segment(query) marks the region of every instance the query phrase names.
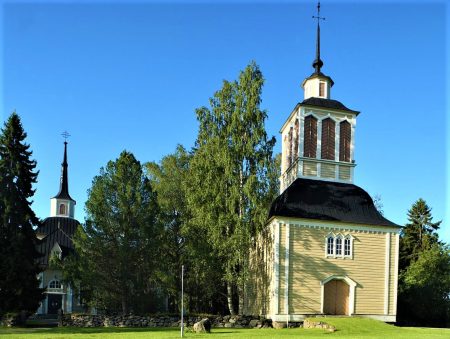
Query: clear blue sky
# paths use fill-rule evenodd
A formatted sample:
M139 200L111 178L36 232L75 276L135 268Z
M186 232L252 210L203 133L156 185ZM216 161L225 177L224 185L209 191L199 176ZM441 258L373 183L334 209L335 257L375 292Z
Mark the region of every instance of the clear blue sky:
M58 1L33 2L3 1L2 6L2 121L15 109L20 115L40 171L33 207L40 218L49 216L50 200L58 191L63 146L62 131L69 130L69 186L72 197L77 200L76 217L84 221L84 205L92 179L109 160L116 158L123 149L131 150L141 162L156 161L175 150L177 143L189 148L194 144L197 128L194 109L208 103L208 98L221 87L222 79L233 79L253 59L259 64L266 80L262 105L268 112L267 131L279 139L279 129L296 103L304 99L300 84L313 70L311 66L314 56L315 24L311 17L315 12L316 1L270 2L168 2L136 1L132 4L109 1L70 2ZM322 1L322 14L327 18L322 27L322 70L335 81L331 97L360 112L357 122L355 152L355 183L374 195L381 195L386 217L399 224L406 223L406 214L412 203L422 196L432 208L435 220L444 220L440 235L449 243L450 233L447 192L446 101L446 60L448 32L448 9L444 2L416 1L412 2ZM278 141L276 151L282 150Z

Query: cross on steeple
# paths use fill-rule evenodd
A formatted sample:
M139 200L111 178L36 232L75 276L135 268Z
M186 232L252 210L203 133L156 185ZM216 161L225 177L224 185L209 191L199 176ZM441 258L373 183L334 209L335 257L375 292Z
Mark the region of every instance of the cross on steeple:
M71 135L66 131L65 131L60 135L62 135L65 141L66 144L67 140Z
M316 57L313 63L313 65L316 74L321 73L321 67L323 66L323 62L320 58L320 20L325 20L325 17L321 17L320 14L320 1L318 1L317 10L317 16L312 16L313 19L317 19L317 30L316 51Z

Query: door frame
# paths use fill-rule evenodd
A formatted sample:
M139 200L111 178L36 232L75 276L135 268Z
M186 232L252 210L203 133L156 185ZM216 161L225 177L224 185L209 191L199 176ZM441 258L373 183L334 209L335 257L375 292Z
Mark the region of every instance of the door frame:
M345 282L349 287L349 314L350 316L354 314L355 306L355 291L357 284L356 282L351 279L347 276L344 276L332 275L327 278L323 280L320 282L321 286L321 313L324 314L324 296L325 284L333 280L340 280Z

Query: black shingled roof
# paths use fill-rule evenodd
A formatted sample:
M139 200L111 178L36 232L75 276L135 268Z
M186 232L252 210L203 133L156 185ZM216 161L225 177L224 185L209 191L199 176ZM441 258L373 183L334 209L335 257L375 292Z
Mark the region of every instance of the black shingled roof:
M269 214L269 218L276 216L335 221L371 225L395 227L401 227L385 218L376 209L372 200L368 193L358 186L351 184L308 179L298 178L280 195L273 201Z
M342 110L354 113L359 114L359 111L355 111L348 108L340 102L336 100L322 98L314 97L311 97L302 101L301 105L314 106L325 108Z
M78 226L80 225L78 221L74 219L65 217L50 217L45 219L40 227L35 232L46 236L43 239L39 241L37 248L42 255L39 259L39 264L43 266L47 266L51 254L51 250L57 242L62 250L62 256L64 257L68 254L74 251L74 246L72 240L72 238Z

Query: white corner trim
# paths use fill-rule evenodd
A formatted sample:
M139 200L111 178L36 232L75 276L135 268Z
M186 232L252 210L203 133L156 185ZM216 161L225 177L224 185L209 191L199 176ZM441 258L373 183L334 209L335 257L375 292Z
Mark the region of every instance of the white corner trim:
M279 310L279 263L280 241L280 223L276 223L275 226L275 241L274 262L274 266L275 271L274 278L274 314L278 314Z
M354 314L355 312L355 291L357 284L356 282L351 279L347 276L344 276L332 275L327 278L323 280L320 282L321 286L321 294L322 292L321 301L321 311L323 314L324 306L324 288L325 284L332 280L341 280L348 284L349 286L349 314L350 316Z
M285 228L286 233L285 258L285 301L284 306L286 315L287 314L289 314L289 266L290 246L290 225L286 223Z
M385 274L384 295L384 314L387 315L389 314L389 291L390 261L390 233L386 233L385 258Z
M394 270L395 275L394 282L394 297L393 295L394 301L394 308L393 312L395 316L397 312L397 304L398 284L398 280L399 260L399 233L398 233L396 234L395 235L395 251L394 249L395 257L395 266Z

